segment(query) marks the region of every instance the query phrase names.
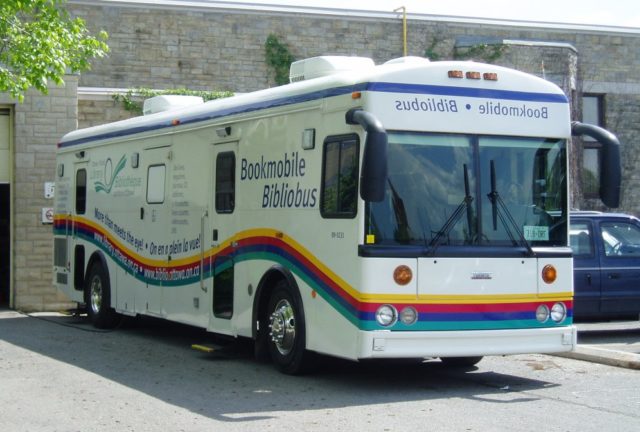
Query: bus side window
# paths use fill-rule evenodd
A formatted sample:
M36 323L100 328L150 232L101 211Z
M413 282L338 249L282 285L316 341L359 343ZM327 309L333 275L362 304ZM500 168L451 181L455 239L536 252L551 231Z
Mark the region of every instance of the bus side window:
M164 164L160 165L153 165L148 167L147 188L147 195L146 199L148 204L160 204L164 203L165 195L165 184L166 168Z
M324 143L321 202L320 208L321 214L324 218L352 218L356 216L357 208L358 170L359 141L357 135L348 135L349 136L328 137Z
M87 174L85 169L79 169L76 173L76 190L75 205L77 214L84 214L86 210L87 188Z
M231 151L217 154L216 163L215 203L216 213L233 213L235 206L235 154Z

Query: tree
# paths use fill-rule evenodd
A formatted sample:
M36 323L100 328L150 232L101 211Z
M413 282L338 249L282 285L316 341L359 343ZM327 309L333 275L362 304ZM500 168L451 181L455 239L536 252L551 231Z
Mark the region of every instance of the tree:
M64 7L65 0L0 0L0 92L7 92L13 97L22 102L26 90L32 87L47 95L49 80L59 85L64 84L63 77L66 72L74 73L90 69L90 60L97 57L103 57L109 51L106 44L107 34L103 30L94 37L90 35L82 19L71 17Z

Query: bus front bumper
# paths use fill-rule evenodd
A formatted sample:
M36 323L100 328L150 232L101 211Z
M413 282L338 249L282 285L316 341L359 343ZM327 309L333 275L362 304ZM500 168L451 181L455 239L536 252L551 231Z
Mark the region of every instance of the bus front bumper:
M377 331L361 331L359 359L392 358L460 357L475 356L540 353L554 353L572 351L577 345L577 330L575 326L564 326L552 328L493 330L405 332Z

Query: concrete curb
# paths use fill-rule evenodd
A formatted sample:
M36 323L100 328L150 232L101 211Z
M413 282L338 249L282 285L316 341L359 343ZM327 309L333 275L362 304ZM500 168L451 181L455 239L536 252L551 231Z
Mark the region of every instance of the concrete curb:
M592 362L612 366L638 370L640 370L640 354L625 352L600 348L588 345L578 345L574 351L563 353L557 353L556 356Z

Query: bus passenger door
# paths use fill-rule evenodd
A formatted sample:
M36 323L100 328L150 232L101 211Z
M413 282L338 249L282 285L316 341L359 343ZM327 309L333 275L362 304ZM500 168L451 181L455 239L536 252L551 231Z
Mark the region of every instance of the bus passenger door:
M236 159L238 142L213 144L211 161L212 171L212 180L209 192L208 229L205 233L205 244L209 244L213 252L209 262L211 271L207 285L212 288L210 294L211 304L209 330L219 333L228 334L234 334L232 320L234 313L234 289L236 277L235 270L235 251L237 244L234 238L235 233L236 201Z
M71 226L67 226L65 231L71 234L71 238L67 237L66 256L70 256L67 264L69 268L69 275L71 276L74 289L79 292L82 292L84 288L85 266L86 264L84 243L79 241L84 233L79 224L79 217L86 217L93 210L87 208L88 162L75 163L74 170L74 201L72 205L72 218Z
M165 287L169 281L168 274L172 258L167 246L170 232L169 203L168 193L170 186L171 159L172 155L170 146L164 146L144 150L142 157L142 165L144 169L145 187L143 202L139 210L140 225L143 236L148 244L147 254L154 265L147 274L147 284L136 284L135 306L137 312L150 315L163 316L163 289L176 289L172 287Z

